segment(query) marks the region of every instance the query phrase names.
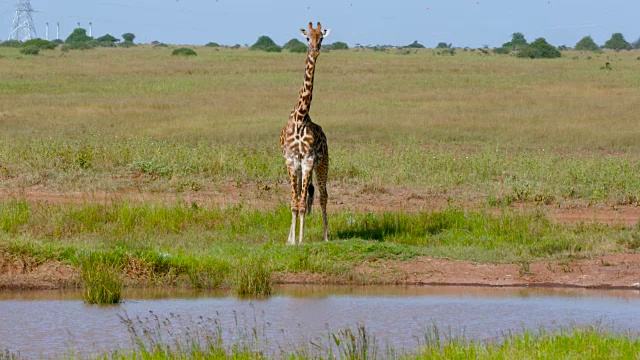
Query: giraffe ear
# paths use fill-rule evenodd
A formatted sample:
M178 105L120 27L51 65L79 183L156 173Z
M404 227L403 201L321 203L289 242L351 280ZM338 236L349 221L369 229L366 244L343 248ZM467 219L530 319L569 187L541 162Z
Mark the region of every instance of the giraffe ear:
M308 32L303 28L301 28L300 31L301 35L305 38L308 39Z
M323 32L323 39L328 37L331 31L331 29L325 29Z

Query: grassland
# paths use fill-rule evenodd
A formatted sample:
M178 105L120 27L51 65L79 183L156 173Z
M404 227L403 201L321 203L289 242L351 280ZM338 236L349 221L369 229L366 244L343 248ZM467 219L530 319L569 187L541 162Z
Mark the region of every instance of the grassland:
M528 60L461 50L454 56L436 56L430 49L413 52L357 50L326 52L319 59L311 115L326 131L330 148L330 238L337 241L321 244L317 213L309 224L309 244L298 249L283 246L289 219L283 161L277 141L302 81L303 60L300 54L255 52L244 49L197 48L197 58L170 57L171 49L142 46L136 48L62 52L46 51L39 56L21 56L16 49L0 49L0 191L0 250L11 256L66 263L89 271L96 256L137 279L136 284L186 284L197 287L231 286L240 295L252 287L268 293L270 284L257 281L276 273L310 272L365 283L352 269L366 259L399 260L430 256L485 262L525 262L542 258L572 258L635 251L640 243L640 228L587 224L556 224L546 214L547 207L636 206L640 197L640 125L635 112L640 105L640 65L637 52L567 53L558 60ZM243 272L247 264L265 264L254 273ZM394 211L411 199L418 204L405 211ZM434 198L445 199L446 205L432 208ZM392 203L374 203L382 196L390 197ZM529 210L515 211L512 204L523 204ZM47 194L62 194L61 200L51 201ZM600 69L608 61L613 70ZM364 211L371 204L376 211Z

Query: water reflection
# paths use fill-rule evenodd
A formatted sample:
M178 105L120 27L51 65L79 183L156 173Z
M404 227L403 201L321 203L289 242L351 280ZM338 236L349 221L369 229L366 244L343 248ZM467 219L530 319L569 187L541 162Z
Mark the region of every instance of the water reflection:
M80 291L0 292L0 350L5 349L30 357L55 357L74 349L84 353L112 351L115 347L131 348L131 341L125 327L117 316L126 313L131 318L146 318L151 315L163 318L178 315L187 322L200 317L215 318L225 329L260 328L264 336L292 345L319 335L362 324L382 343L390 343L397 347L414 348L424 329L435 325L472 339L495 339L506 332L545 328L550 330L575 325L600 325L621 331L640 332L640 295L637 291L569 289L561 288L508 288L429 286L321 286L295 285L278 287L276 296L260 300L237 299L225 293L182 289L128 289L125 294L126 302L117 306L91 306L82 303Z

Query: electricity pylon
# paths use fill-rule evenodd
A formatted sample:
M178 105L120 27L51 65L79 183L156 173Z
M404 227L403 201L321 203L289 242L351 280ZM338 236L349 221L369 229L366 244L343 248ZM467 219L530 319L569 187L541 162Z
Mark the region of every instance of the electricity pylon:
M34 11L30 3L30 0L17 0L16 11L11 31L9 35L9 40L13 40L24 41L36 38L37 36L36 31L31 14Z

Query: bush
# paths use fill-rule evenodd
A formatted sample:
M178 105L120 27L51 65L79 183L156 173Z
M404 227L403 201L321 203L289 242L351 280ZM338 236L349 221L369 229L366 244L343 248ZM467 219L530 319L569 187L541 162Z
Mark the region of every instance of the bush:
M349 47L345 42L341 42L340 41L336 42L332 43L334 44L329 45L330 50L345 50L349 49Z
M584 36L575 46L575 50L588 51L599 51L600 49L599 47L590 36Z
M212 47L216 48L221 46L218 43L214 42L210 42L205 45L207 47Z
M278 53L282 51L282 48L277 45L272 45L274 46L270 46L264 49L265 52L278 52Z
M414 41L414 42L404 47L407 48L424 48L424 46L416 41Z
M77 42L73 43L66 43L61 47L61 51L66 52L70 50L89 50L94 48L93 44L89 42Z
M188 48L184 48L183 46L183 48L179 48L175 49L172 53L173 56L197 56L197 53L193 50Z
M9 40L0 43L0 46L4 47L8 47L17 48L22 47L22 43L20 41L16 40Z
M448 44L445 42L439 42L436 47L436 49L447 49L452 48L452 44Z
M56 48L57 44L53 42L46 40L37 38L35 39L31 39L23 43L24 48L25 47L35 47L39 49L46 50L52 50Z
M283 47L283 49L289 50L290 52L297 53L303 53L307 52L308 48L309 47L302 42L296 39L291 39L290 41L286 43Z
M552 45L548 44L544 38L539 38L518 52L517 56L521 58L557 58L561 57L561 53L557 48Z
M39 55L39 49L38 47L34 45L30 45L30 46L23 47L20 51L21 54L28 55Z
M527 42L523 34L518 32L512 34L512 40L509 42L503 44L502 47L493 49L494 53L499 54L508 54L512 52L517 52L527 47Z
M252 50L260 50L270 52L279 52L282 50L281 49L272 39L267 36L262 36L258 38L258 40L249 48Z

